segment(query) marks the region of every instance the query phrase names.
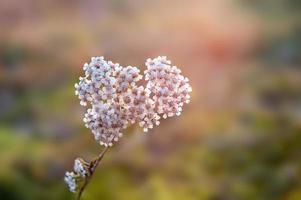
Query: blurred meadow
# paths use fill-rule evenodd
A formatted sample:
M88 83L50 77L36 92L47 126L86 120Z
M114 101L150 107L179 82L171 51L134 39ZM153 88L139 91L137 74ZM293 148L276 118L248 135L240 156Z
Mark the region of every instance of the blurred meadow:
M74 195L69 192L63 181L64 171L72 168L73 160L79 156L91 159L103 149L94 139L90 131L84 127L82 120L84 112L74 94L74 84L82 73L82 65L93 56L101 56L125 66L139 66L143 71L146 58L166 55L173 63L181 68L184 75L189 77L193 89L191 103L185 106L182 116L162 121L161 125L146 134L138 127L130 127L119 142L108 152L83 196L84 200L100 199L111 200L256 200L301 200L301 2L297 0L155 0L150 1L110 0L68 0L64 1L54 0L0 0L0 200L57 200L74 199Z

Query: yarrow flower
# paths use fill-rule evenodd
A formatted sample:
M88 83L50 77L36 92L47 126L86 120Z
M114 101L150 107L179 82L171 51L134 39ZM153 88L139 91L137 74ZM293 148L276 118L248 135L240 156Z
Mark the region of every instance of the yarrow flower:
M68 172L68 170L65 174L64 182L65 180L65 182L68 186L70 191L75 193L77 188L77 185L76 180L78 175L73 172Z
M175 115L180 115L182 110L183 105L190 102L190 96L189 94L192 90L189 84L189 79L181 75L181 70L174 66L170 66L171 62L164 57L158 57L154 59L147 59L146 64L147 68L148 69L144 72L146 76L145 78L148 82L146 87L151 91L152 95L152 101L156 102L155 111L163 116L163 118L171 117Z
M67 185L68 185L70 191L72 192L76 192L78 185L79 182L88 175L89 175L88 171L89 165L90 164L86 162L82 159L80 158L76 158L74 164L74 171L70 172L66 171L64 180Z
M85 164L83 160L79 158L77 158L74 163L74 172L78 174L82 177L85 177L88 173L86 169L87 166L84 166Z
M114 141L117 141L123 134L123 130L127 128L129 125L137 122L143 129L146 132L153 127L160 124L160 119L170 117L181 114L182 108L185 103L189 103L191 89L188 78L181 75L181 70L175 66L171 66L171 62L165 57L158 57L154 59L147 59L146 63L147 69L144 73L147 82L146 86L138 86L137 82L141 80L142 76L139 69L131 66L123 67L118 64L111 61L107 61L102 57L92 57L90 63L86 63L83 67L86 76L79 78L79 83L75 84L75 94L79 97L81 106L89 106L86 112L83 120L87 128L91 129L95 139L99 141L101 145L108 146L112 146Z
M83 68L85 75L79 78L79 82L75 84L75 93L80 100L80 105L87 107L83 120L87 128L91 129L95 139L102 145L106 147L102 153L93 161L87 162L80 158L77 158L74 163L73 171L65 173L65 181L71 192L79 191L78 200L80 198L83 191L109 146L118 141L123 134L123 130L131 124L137 123L146 132L155 126L160 124L160 119L170 117L181 114L184 104L190 102L190 96L189 94L192 90L189 84L189 80L181 74L181 70L175 66L171 66L171 62L164 56L151 59L147 59L145 64L147 68L144 72L145 86L137 84L143 77L137 67L128 66L124 67L110 61L106 61L103 57L92 57L90 63L84 64ZM83 183L80 189L77 188Z

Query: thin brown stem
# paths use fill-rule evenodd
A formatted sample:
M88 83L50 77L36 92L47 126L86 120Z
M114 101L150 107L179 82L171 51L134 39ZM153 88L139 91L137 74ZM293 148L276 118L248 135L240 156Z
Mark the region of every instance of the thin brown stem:
M77 200L80 200L81 197L83 192L89 183L92 178L95 171L97 167L101 161L105 154L109 148L110 147L105 147L103 150L94 161L91 162L91 172L90 172L91 174L87 177L86 178L83 185L82 186L79 191L77 198Z

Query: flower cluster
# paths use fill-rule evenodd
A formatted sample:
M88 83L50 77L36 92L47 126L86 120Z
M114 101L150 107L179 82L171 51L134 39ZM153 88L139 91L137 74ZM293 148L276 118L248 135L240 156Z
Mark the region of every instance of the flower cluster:
M70 172L66 171L64 180L67 185L68 185L70 191L72 192L76 192L78 184L78 182L82 180L84 178L89 175L88 170L88 163L87 163L83 160L79 158L77 158L74 163L74 171Z
M68 170L65 174L64 182L65 180L65 182L68 186L70 191L74 193L76 192L77 186L76 180L78 176L78 175L73 172L68 172Z
M130 66L124 67L110 61L106 61L103 57L92 57L91 62L84 65L85 76L79 78L79 83L75 84L75 94L79 97L81 106L89 106L85 114L84 121L87 128L91 129L95 139L99 141L101 145L110 146L122 136L123 129L127 128L129 124L137 123L146 131L154 127L154 125L159 125L161 117L165 118L180 115L184 103L189 103L191 88L189 84L188 79L181 75L181 71L175 66L171 66L166 57L158 57L154 59L148 59L146 62L147 69L145 72L146 87L137 85L137 82L143 78L138 68Z
M190 96L189 94L192 90L189 84L189 80L181 74L181 70L174 66L170 66L171 62L165 57L160 57L160 56L154 59L147 59L146 63L147 69L144 73L145 73L145 78L148 82L146 88L150 90L153 95L152 98L156 105L155 110L158 114L163 115L163 118L171 117L175 115L180 115L182 110L183 105L190 102Z

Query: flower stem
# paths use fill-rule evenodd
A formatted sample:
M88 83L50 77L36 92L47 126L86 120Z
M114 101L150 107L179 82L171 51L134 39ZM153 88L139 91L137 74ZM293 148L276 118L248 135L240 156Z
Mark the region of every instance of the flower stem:
M89 176L85 179L84 183L80 189L77 197L77 200L80 200L81 197L83 192L89 183L91 179L92 178L95 171L100 162L109 148L108 146L106 147L105 147L101 153L100 153L96 159L91 162L91 172L90 176Z

